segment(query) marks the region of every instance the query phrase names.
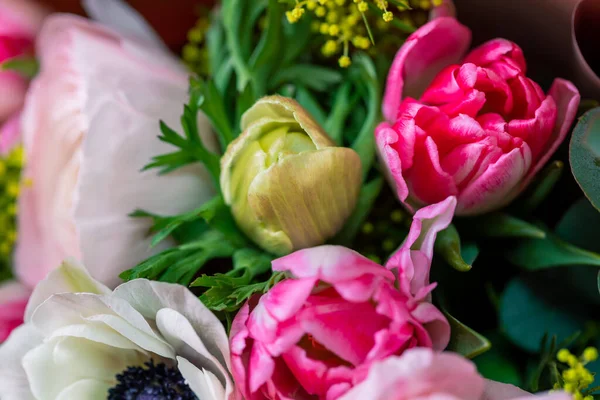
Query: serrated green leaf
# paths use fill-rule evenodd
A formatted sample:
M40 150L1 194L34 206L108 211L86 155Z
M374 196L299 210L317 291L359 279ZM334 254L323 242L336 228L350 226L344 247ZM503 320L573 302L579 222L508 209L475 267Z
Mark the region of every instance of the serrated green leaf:
M34 57L26 56L20 56L6 60L0 64L0 70L5 71L12 71L17 73L27 79L31 79L36 76L39 70L39 63Z
M441 256L448 264L458 271L465 272L469 271L473 266L469 264L463 259L463 254L460 236L455 226L451 224L444 230L438 233L435 244L435 252Z
M456 352L468 358L473 358L485 352L490 349L491 345L488 339L465 325L459 321L446 311L443 311L450 325L451 331L451 337L448 345L447 350Z
M224 100L212 79L205 82L192 78L190 81L190 105L196 107L194 114L190 114L189 119L189 123L197 126L197 120L198 110L202 110L211 123L217 134L222 152L226 150L228 145L235 137L227 113ZM220 158L215 155L217 160Z
M600 108L596 108L583 115L574 129L570 144L569 159L574 177L586 196L595 208L600 210Z
M543 239L546 235L544 231L538 227L523 220L501 212L495 212L476 217L465 218L460 221L462 226L469 232L478 236L482 236L494 238L509 238L513 237L522 238L526 238Z

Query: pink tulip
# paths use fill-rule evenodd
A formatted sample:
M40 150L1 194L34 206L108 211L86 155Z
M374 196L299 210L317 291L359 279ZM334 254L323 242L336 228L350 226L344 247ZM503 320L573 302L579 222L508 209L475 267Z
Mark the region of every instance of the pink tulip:
M564 392L558 392L534 396L514 386L496 382L486 381L479 375L474 364L470 361L456 354L450 353L437 353L427 348L418 348L405 351L401 356L393 356L373 364L370 369L367 378L338 399L341 400L403 400L424 399L467 400L524 400L530 398L538 400L570 400L571 396Z
M32 53L35 36L41 26L42 20L46 12L29 0L0 0L0 64L12 58ZM0 155L6 153L18 142L19 136L18 112L22 107L27 87L27 81L15 72L9 71L0 71Z
M389 72L383 106L386 121L379 125L375 132L379 153L387 168L388 176L399 198L411 211L454 195L458 199L457 215L474 215L497 209L509 203L521 192L552 155L568 133L579 103L579 92L570 82L557 78L546 96L537 83L526 77L526 63L521 49L514 43L501 39L491 40L462 57L470 45L470 30L452 17L440 17L426 24L409 37L397 54Z
M399 250L406 255L395 257L411 265L388 265L389 268L402 268L398 275L345 247L325 246L301 250L272 262L274 271L287 271L291 277L277 284L261 298L254 297L243 307L234 320L231 331L232 367L235 382L245 399L335 399L365 378L370 364L414 347L425 347L441 350L445 348L449 340L449 326L441 312L425 299L434 286L417 284L417 296L412 295L410 287L416 276L413 260L428 262L429 246L435 238L435 233L449 224L456 203L454 197L424 210L413 227L417 232L412 235L419 238L417 247L412 242ZM432 226L431 230L420 231L422 226Z
M198 206L214 195L214 189L205 169L196 164L159 176L157 170L140 171L155 156L175 150L158 140L160 119L177 130L184 103L187 99L188 73L176 59L159 48L124 36L79 17L55 14L47 19L37 41L37 48L41 69L30 89L23 114L23 138L27 162L23 176L32 183L23 189L19 201L19 228L16 255L16 274L24 284L32 287L69 256L83 261L93 277L109 286L115 286L120 282L118 274L173 243L168 241L154 248L150 247L149 229L152 221L127 216L135 210L142 209L161 215L175 215ZM203 138L212 142L214 138L207 120L203 117L199 127Z

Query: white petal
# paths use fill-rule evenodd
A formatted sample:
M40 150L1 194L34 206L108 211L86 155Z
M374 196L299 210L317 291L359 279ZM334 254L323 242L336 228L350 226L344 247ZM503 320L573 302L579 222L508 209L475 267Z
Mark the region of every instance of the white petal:
M175 129L180 130L180 117L187 99L188 75L184 68L169 55L138 46L134 43L121 39L106 41L83 29L75 38L72 51L86 94L86 101L82 106L89 127L82 144L82 158L76 190L74 215L84 261L93 277L114 286L119 283L118 274L168 246L175 244L168 240L159 247L151 248L149 234L150 220L127 217L132 212L139 208L161 215L172 215L193 209L212 197L215 191L207 170L198 164L191 165L164 175L159 175L157 170L140 171L155 156L173 151L173 147L158 140L160 119ZM199 125L204 141L214 141L214 136L205 117Z
M142 16L132 7L121 0L83 0L82 5L89 16L100 23L125 35L136 37L146 42L151 45L161 48L165 51L169 50L160 37Z
M43 338L31 324L24 324L13 331L11 335L0 347L0 399L5 400L35 400L29 388L29 383L25 371L21 365L22 359L29 350L41 344Z
M179 370L189 386L199 399L206 400L226 400L226 395L225 390L222 385L214 374L204 369L200 370L186 359L182 357L177 357L178 365Z
M205 347L220 363L229 369L229 363L230 355L228 338L222 323L218 319L209 309L205 307L193 293L183 286L139 279L125 283L114 290L113 295L126 301L145 317L149 319L155 319L159 310L166 308L174 309L189 322Z
M157 313L156 318L156 323L158 328L165 339L175 348L177 355L185 358L199 368L205 369L213 373L218 378L220 382L228 388L232 388L231 380L227 369L214 355L209 352L199 336L199 331L195 330L187 319L181 314L174 309L164 308Z
M149 358L138 351L120 349L84 339L69 337L64 337L50 340L28 352L23 359L23 365L30 383L30 387L37 400L55 400L60 393L71 385L83 379L93 379L100 380L111 386L116 384L115 376L129 366L141 365Z
M106 400L108 391L112 386L104 382L93 379L84 379L86 380L81 380L71 385L62 391L61 391L56 400L72 400L76 399L87 400Z
M36 308L53 294L62 293L70 293L83 292L97 294L107 294L111 293L110 289L90 276L85 267L75 260L67 260L62 264L60 268L49 273L47 277L36 286L30 298L25 314L25 321L29 321Z
M134 348L134 345L157 354L161 356L174 359L175 355L171 346L158 336L154 332L146 320L139 313L123 300L109 296L104 296L81 293L75 294L64 293L52 296L36 309L32 318L32 323L48 337L56 336L60 334L80 336L116 347L127 348ZM68 327L74 325L98 324L98 322L112 329L106 330L89 328L85 330ZM126 346L122 341L127 338L133 344Z

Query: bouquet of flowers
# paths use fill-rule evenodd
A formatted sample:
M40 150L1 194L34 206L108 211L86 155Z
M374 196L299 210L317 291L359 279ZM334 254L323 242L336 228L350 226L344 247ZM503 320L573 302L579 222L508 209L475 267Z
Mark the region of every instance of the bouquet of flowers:
M596 0L532 0L517 2L486 0L221 0L157 1L81 0L88 17L61 12L67 3L0 0L0 183L2 187L0 223L0 400L160 400L303 400L504 399L591 400L600 398L600 383L594 384L600 341L600 85L597 40L600 28L600 3Z

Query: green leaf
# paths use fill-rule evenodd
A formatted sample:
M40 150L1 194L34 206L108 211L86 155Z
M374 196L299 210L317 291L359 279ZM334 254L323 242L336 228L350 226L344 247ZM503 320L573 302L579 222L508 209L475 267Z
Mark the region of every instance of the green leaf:
M512 237L529 238L545 238L546 234L542 229L525 221L501 212L496 212L476 217L465 218L460 221L466 230L471 233L481 236L496 238L508 238Z
M577 247L562 240L550 232L546 232L546 238L542 239L522 239L517 242L511 247L505 250L506 257L514 264L527 270L538 270L555 267L572 265L591 266L600 266L600 255Z
M564 163L561 161L554 161L545 167L536 177L530 186L522 203L522 207L525 214L530 213L537 208L550 193L561 176L564 169Z
M363 185L359 193L358 201L354 211L348 219L342 229L331 242L335 243L350 246L354 240L364 222L370 213L373 206L377 198L383 187L383 177L378 177Z
M268 9L267 14L266 27L263 31L260 39L249 61L249 68L252 70L254 77L253 81L258 97L261 97L267 93L267 86L273 71L277 68L281 58L281 46L286 44L281 40L282 32L282 26L281 22L283 13L281 5L275 0L268 0Z
M294 64L279 70L273 78L273 87L275 88L287 83L291 83L296 85L300 85L318 92L323 92L327 90L332 86L342 81L342 74L336 69L310 64Z
M308 18L303 18L295 24L284 23L283 27L285 36L283 40L284 43L293 43L293 45L285 45L283 51L284 51L282 65L296 64L299 57L307 51L307 45L311 44L310 40L312 36L311 27L311 20Z
M228 114L225 105L224 100L216 86L214 81L210 80L206 82L192 78L190 81L190 107L194 113L189 116L189 124L197 125L198 110L202 110L215 129L223 152L226 150L227 146L235 137L228 118Z
M296 94L296 99L300 105L306 109L312 117L316 120L322 127L326 118L326 113L319 104L317 100L311 93L309 90L302 86L298 86Z
M343 143L343 132L346 120L350 113L351 113L359 98L358 93L354 92L351 96L352 83L347 81L340 86L335 95L332 106L326 121L323 125L325 130L333 141L340 147Z
M242 304L252 295L259 292L266 292L275 282L281 278L279 274L273 274L266 280L256 282L256 278L261 276L270 271L271 262L273 258L272 255L249 248L236 251L233 257L234 261L234 269L224 274L204 275L196 279L191 285L194 287L203 287L207 289L200 297L201 301L210 309L214 311L233 312L240 308Z
M242 93L240 93L237 99L236 104L236 125L235 129L237 133L235 136L240 133L241 127L241 118L244 113L257 101L257 97L254 92L252 85L248 84Z
M27 79L31 79L35 77L39 70L39 63L34 57L28 56L20 56L6 60L0 64L0 70L5 71L12 71L17 73Z
M563 297L558 298L546 284L520 278L514 278L508 284L501 297L499 315L501 328L513 343L526 350L532 352L540 352L540 344L544 335L556 335L558 341L562 341L583 328L586 319L577 310L572 308Z
M596 108L584 114L579 121L573 132L570 144L569 158L574 177L586 196L596 209L600 209L600 108Z
M352 148L357 152L361 160L363 172L363 178L366 178L375 158L375 142L374 133L375 127L380 118L380 93L379 82L374 64L370 57L363 53L360 53L354 56L355 63L359 68L360 72L359 76L362 84L366 85L368 95L366 98L368 113L363 125L356 138L352 144Z
M476 357L474 361L479 372L486 378L499 382L511 384L519 386L523 383L519 366L513 354L511 354L511 347L501 335L496 332L489 332L491 333L487 336L491 344L490 350Z
M463 253L461 247L461 240L458 232L455 226L451 224L444 230L438 233L435 244L435 252L443 257L446 262L455 269L462 272L467 272L473 267L465 261L463 257ZM470 251L472 252L475 250L471 248ZM476 257L476 253L472 258Z
M468 358L473 358L485 352L490 349L491 345L488 339L462 323L447 312L443 311L450 325L451 331L451 337L448 345L447 350L456 352Z
M237 90L242 91L252 78L252 74L248 64L248 59L250 52L248 42L252 35L249 26L251 21L248 17L251 12L252 2L241 0L223 0L221 4L221 12L226 41L230 53L233 66L236 72L237 82Z
M556 226L555 231L556 235L561 239L585 250L592 251L596 253L600 252L600 240L597 239L600 235L600 214L590 203L584 196L571 206L563 216ZM582 300L586 300L592 304L600 305L600 297L598 293L596 282L596 277L600 269L598 268L574 268L570 266L553 272L553 279L561 285L570 288L573 294L581 296Z
M120 276L123 280L128 281L134 279L143 278L173 283L178 283L187 286L200 269L209 261L213 259L220 258L231 257L238 248L226 239L223 234L217 231L212 230L205 232L196 240L162 252L144 261L133 268L122 273Z

